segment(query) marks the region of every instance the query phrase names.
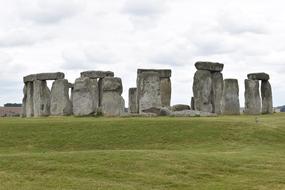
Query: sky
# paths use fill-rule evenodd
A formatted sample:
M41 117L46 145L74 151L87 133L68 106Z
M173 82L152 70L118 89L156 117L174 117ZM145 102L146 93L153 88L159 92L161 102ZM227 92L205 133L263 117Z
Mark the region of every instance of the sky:
M206 61L219 62L225 64L223 72L224 78L236 78L239 82L241 107L244 105L244 80L250 72L267 72L271 77L270 81L272 86L274 105L285 105L285 13L284 8L285 2L280 0L150 0L0 0L0 106L8 102L17 103L22 101L23 93L23 76L35 73L60 71L65 73L67 79L72 82L80 76L80 72L88 70L110 70L115 72L115 76L122 78L124 91L123 95L127 107L128 89L136 86L136 72L137 68L172 69L172 104L191 104L193 77L196 70L194 66L196 61Z

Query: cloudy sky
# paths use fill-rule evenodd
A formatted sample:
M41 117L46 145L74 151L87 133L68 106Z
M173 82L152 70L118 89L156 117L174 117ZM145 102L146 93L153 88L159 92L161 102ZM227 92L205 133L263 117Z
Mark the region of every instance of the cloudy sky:
M136 68L163 68L172 69L172 104L181 103L189 104L192 94L192 83L195 70L194 63L198 61L211 61L225 63L224 78L239 78L241 103L243 107L244 97L244 83L247 73L264 71L270 74L274 98L274 105L285 105L285 13L284 8L285 4L283 0L162 0L0 0L0 105L9 102L21 102L22 96L22 76L33 73L61 71L66 73L66 78L73 82L79 76L81 71L90 70L110 70L123 79L124 91L123 96L127 100L128 88L136 85Z

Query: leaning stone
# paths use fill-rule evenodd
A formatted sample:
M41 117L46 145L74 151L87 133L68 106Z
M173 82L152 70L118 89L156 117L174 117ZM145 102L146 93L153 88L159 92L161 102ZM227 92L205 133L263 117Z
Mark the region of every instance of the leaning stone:
M137 71L137 75L139 75L146 72L155 72L159 73L159 77L162 78L170 78L171 76L171 70L167 69L138 69Z
M273 113L273 107L272 92L271 83L270 85L269 81L262 81L261 88L262 105L262 113L265 114L269 114Z
M200 111L208 112L212 113L213 109L212 104L212 76L210 71L202 70L197 70L194 77L193 89L195 105L195 110Z
M196 62L195 65L196 69L199 70L205 70L213 72L221 72L223 70L224 64L219 63L207 62Z
M159 73L155 72L144 72L140 74L139 73L137 80L137 86L138 100L137 98L138 104L138 108L140 114L144 110L146 110L153 107L162 107L160 89L160 78Z
M220 114L221 114L221 106L223 90L223 74L219 72L213 72L212 75L212 99L213 113Z
M240 115L240 111L239 94L239 89L238 80L234 79L225 79L224 82L224 86L222 98L222 114L225 115Z
M86 72L82 72L81 75L82 78L87 77L93 79L103 78L108 77L114 77L114 72L108 71L84 71Z
M265 80L266 81L270 79L269 75L266 73L252 73L247 75L248 77L248 79L255 80Z
M161 102L163 107L168 107L170 106L171 98L171 82L170 78L161 78L160 83L160 88Z
M128 112L131 113L138 113L137 104L137 88L130 88L129 91L129 99L128 104L129 102Z
M105 91L103 92L102 101L102 111L104 116L119 116L124 114L125 110L125 102L121 95L117 92L115 91Z
M245 82L245 114L254 115L256 115L261 114L261 100L259 90L259 81L257 80L252 80L246 79Z
M46 81L36 80L32 83L34 84L33 96L34 114L35 117L48 116L50 115L50 109L51 97L51 93L47 85Z
M73 93L73 112L75 116L87 116L95 114L98 104L98 95L98 87L97 80L88 78L84 77L86 78L80 78L76 79L74 86Z
M116 78L112 77L107 77L103 79L102 84L102 88L103 92L110 91L115 91L119 93L121 95L123 90L122 85L122 83L121 78L115 77Z
M67 80L65 79L58 79L60 80L55 80L53 83L51 91L51 115L58 116L72 115L72 103L69 98L69 84Z
M174 105L171 107L171 111L179 111L190 110L190 106L189 105L177 104L178 105Z

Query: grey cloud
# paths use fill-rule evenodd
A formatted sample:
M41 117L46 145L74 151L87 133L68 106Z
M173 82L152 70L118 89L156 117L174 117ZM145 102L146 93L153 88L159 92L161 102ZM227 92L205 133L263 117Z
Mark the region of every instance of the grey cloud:
M144 16L142 17L149 16L153 16L163 12L165 7L163 1L159 0L154 1L152 0L142 0L144 1L138 0L127 0L123 8L123 12L134 16Z

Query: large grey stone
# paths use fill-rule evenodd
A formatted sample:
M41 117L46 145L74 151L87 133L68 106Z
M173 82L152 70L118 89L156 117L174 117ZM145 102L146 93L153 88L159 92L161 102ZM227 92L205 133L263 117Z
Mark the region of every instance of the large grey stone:
M221 106L223 90L223 74L219 72L213 72L212 75L212 99L213 113L220 114L221 114Z
M146 110L152 107L162 107L161 99L160 82L160 77L159 73L155 72L144 72L140 74L139 73L137 80L137 89L138 97L137 99L138 103L138 107L139 113L142 113L142 110Z
M22 103L22 110L21 115L22 117L26 117L26 108L27 94L27 90L26 85L24 85L23 92L24 98L23 96Z
M116 78L112 77L105 77L103 80L102 84L102 88L103 92L110 91L115 91L119 93L121 96L123 89L121 78L115 77Z
M259 90L259 82L258 80L254 80L246 79L245 82L245 114L254 115L262 114L261 113L261 100Z
M51 80L64 79L65 76L64 73L60 72L57 72L53 73L42 73L29 75L24 77L24 83L28 82L32 82L36 80L40 80L44 81L47 80Z
M252 73L247 75L248 77L248 79L255 80L265 80L265 81L270 79L269 75L266 73Z
M240 110L239 93L239 89L238 80L234 79L225 79L224 81L224 85L222 97L222 114L225 115L238 115L240 114Z
M25 105L25 113L26 117L33 117L34 115L33 95L34 87L33 82L28 82L26 83L25 84L25 90L23 91L26 91L26 97L24 97Z
M74 86L73 93L73 114L76 116L86 116L95 114L97 110L98 106L98 102L99 98L98 99L99 93L98 84L96 79L92 79L85 77L84 78L80 78L76 79Z
M39 80L35 80L33 83L33 99L34 111L34 115L35 117L48 116L50 115L50 109L51 97L51 93L47 85L46 81Z
M129 102L128 112L131 113L138 113L137 102L137 88L130 88L129 91L129 100L128 104Z
M194 97L191 97L191 109L194 110L195 110L195 101Z
M69 98L69 84L67 80L65 79L59 79L54 81L52 86L51 93L51 115L60 116L71 115L72 113L72 103Z
M214 113L205 112L194 110L183 110L185 111L181 111L171 112L170 116L179 117L214 117L218 115Z
M199 70L206 70L214 72L221 72L223 69L224 65L220 63L208 62L196 62L195 65L196 69Z
M82 78L87 77L93 79L103 78L108 77L114 77L114 72L110 71L84 71L86 72L81 72L81 76Z
M207 112L211 112L213 111L212 102L212 75L210 71L202 70L197 70L194 77L193 90L195 106L195 110L200 111Z
M137 75L139 75L146 72L155 72L159 73L159 77L162 78L170 78L171 76L171 70L167 69L138 69L137 71Z
M190 106L188 105L180 104L175 105L171 106L171 111L179 111L190 110Z
M171 102L171 82L170 78L161 78L160 81L160 91L161 99L161 103L163 107L169 107Z
M273 107L272 92L271 83L270 85L269 81L262 81L261 85L261 89L262 105L262 113L265 114L269 114L273 113Z
M121 95L118 92L114 91L105 91L103 92L102 101L102 112L104 116L119 116L124 114L125 104L125 102Z

